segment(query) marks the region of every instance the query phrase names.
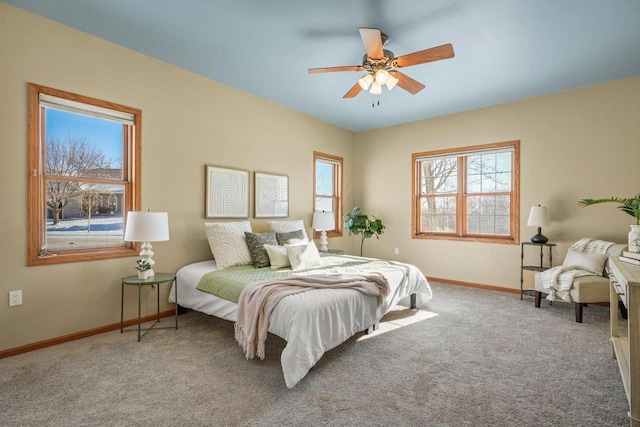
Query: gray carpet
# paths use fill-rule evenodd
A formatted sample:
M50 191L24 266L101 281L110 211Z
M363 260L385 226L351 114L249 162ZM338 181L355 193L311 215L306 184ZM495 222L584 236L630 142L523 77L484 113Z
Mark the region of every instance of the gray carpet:
M560 303L536 309L530 297L521 302L518 295L433 283L434 297L425 311L399 310L385 318L380 331L368 336L360 334L325 355L312 370L292 391L285 388L279 357L285 342L276 336L269 336L265 361L247 361L233 339L233 324L192 311L180 317L180 329L153 330L138 344L134 332L112 332L0 360L0 426L147 426L170 425L193 426L352 426L628 426L627 403L619 373L608 342L608 308L597 306L586 307L583 324L575 324L572 305ZM160 322L169 325L173 317Z

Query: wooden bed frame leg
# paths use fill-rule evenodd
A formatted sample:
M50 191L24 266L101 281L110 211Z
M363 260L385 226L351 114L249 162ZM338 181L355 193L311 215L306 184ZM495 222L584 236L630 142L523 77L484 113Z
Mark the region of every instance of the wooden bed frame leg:
M410 295L410 309L416 309L417 305L416 304L416 294L414 293Z
M365 335L368 335L372 333L379 328L379 322L376 322L364 331Z

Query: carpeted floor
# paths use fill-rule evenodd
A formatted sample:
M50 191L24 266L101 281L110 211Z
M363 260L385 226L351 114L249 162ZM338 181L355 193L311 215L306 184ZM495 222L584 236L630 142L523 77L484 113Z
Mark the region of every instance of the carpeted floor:
M521 302L518 295L433 283L434 298L423 311L400 309L384 318L380 330L369 336L360 334L325 355L312 370L293 390L286 389L278 359L285 343L277 337L269 336L266 359L247 361L233 337L233 324L193 311L179 317L180 329L153 330L138 344L134 332L112 332L0 360L0 426L14 426L338 426L626 426L628 406L616 362L612 357L608 336L608 308L597 306L586 307L583 324L575 324L572 305L560 303L535 309L531 297ZM160 322L168 325L172 317Z

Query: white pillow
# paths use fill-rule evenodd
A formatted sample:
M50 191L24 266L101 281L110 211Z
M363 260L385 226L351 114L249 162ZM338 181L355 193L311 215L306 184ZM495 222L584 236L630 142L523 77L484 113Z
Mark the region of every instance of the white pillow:
M271 230L277 233L291 232L292 231L302 230L305 239L309 240L303 220L272 220L267 222Z
M271 269L277 269L291 266L287 252L284 246L275 245L271 245L265 244L264 247L266 250L270 261Z
M285 247L292 269L297 270L305 269L314 266L321 265L322 261L316 246L313 242L295 245L285 245Z
M589 271L597 275L602 276L605 263L608 257L606 254L582 252L569 249L566 257L562 265L577 269Z
M251 256L246 243L244 232L252 232L250 221L241 221L239 222L205 222L206 235L218 269L226 268L231 266L252 264Z

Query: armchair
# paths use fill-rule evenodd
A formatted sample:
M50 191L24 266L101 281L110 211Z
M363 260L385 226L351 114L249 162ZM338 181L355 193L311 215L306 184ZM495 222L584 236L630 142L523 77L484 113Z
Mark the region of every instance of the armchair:
M608 302L610 297L609 294L609 281L606 269L602 271L601 276L591 275L579 277L575 278L569 292L571 299L575 306L575 321L582 324L583 312L583 308L590 303ZM534 289L535 295L535 307L539 309L543 294L549 294L550 288L544 288L540 272L535 273L535 285ZM607 256L618 256L626 249L626 245L622 244L614 244L607 249ZM626 318L626 312L620 307L624 318ZM608 258L604 266L608 266Z

